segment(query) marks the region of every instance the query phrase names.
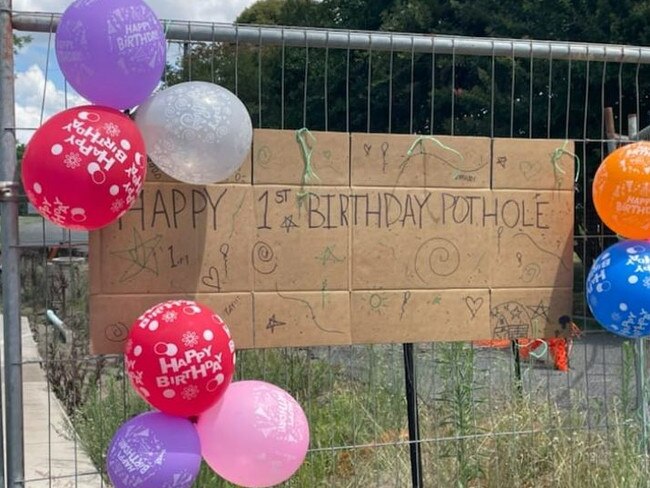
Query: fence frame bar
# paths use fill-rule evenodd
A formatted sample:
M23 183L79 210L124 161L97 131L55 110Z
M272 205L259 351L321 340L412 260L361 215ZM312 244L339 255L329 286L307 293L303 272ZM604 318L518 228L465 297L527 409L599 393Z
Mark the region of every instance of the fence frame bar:
M454 54L459 55L532 57L542 59L603 61L621 63L650 64L650 47L622 45L515 39L485 38L431 34L418 34L293 27L271 26L262 26L247 24L233 24L163 20L168 40L192 42L237 42L254 45L298 47L341 49L354 49L393 52ZM61 14L30 12L14 12L13 25L16 30L32 32L49 32L58 25Z
M2 452L6 462L6 486L11 488L24 486L24 450L22 360L22 341L20 296L21 288L19 267L20 263L19 232L18 212L19 208L19 176L17 172L15 121L14 55L12 16L12 0L0 0L1 59L0 64L0 183L2 186L0 194L1 222L4 355L4 361L6 452ZM1 485L5 487L5 478Z

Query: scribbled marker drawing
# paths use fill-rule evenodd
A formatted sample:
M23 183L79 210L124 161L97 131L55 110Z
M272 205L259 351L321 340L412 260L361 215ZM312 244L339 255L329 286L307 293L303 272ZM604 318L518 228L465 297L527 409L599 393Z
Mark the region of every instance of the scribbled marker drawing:
M345 261L345 258L338 258L334 252L335 246L326 246L322 253L315 257L316 261L317 259L324 267L328 264L333 263L333 264Z
M309 312L307 318L311 320L316 327L323 332L327 333L336 334L341 334L344 332L339 330L328 329L322 326L319 322L312 306L307 300L302 299L288 296L284 295L278 291L276 286L276 292L279 297L284 300L290 301L294 301L298 302L302 304L306 307Z
M236 228L236 219L238 215L242 208L246 198L246 196L244 195L238 205L235 211L232 215L231 222L231 230L228 238L232 238Z
M220 275L218 269L213 266L209 268L208 273L201 278L201 282L207 287L215 289L219 292L221 292L221 288Z
M370 156L371 148L372 150L372 145L365 143L364 142L363 148L364 146L364 150L366 157L368 157Z
M466 296L465 299L465 303L471 315L471 320L475 319L477 314L481 308L484 303L484 299L481 297L476 297Z
M116 322L118 323L110 324L105 330L105 337L108 341L117 343L125 341L128 335L129 331L129 327L122 322Z
M322 283L321 289L322 307L324 309L328 300L328 280L324 279Z
M378 314L382 314L384 309L387 307L387 303L388 299L385 294L373 293L368 299L368 304L371 311Z
M273 334L276 328L279 327L286 325L286 322L280 321L276 319L276 315L274 313L268 320L266 328L267 330L271 330L272 335Z
M499 255L501 252L501 239L505 230L506 229L502 226L500 226L497 230L497 251Z
M253 246L251 262L254 268L258 273L265 274L271 274L275 272L278 266L276 260L274 251L272 247L263 241L259 241Z
M550 307L543 302L541 299L538 304L534 306L528 306L528 308L532 314L532 321L536 318L541 318L548 322L549 318Z
M220 253L222 254L222 256L224 264L224 270L226 278L228 278L228 266L230 247L228 243L223 243L220 249Z
M261 166L266 169L271 159L271 154L269 146L261 146L257 152L257 163Z
M388 164L387 159L387 155L389 148L390 147L388 142L384 142L381 146L382 158L382 171L385 175L387 168Z
M530 283L536 279L541 273L541 266L536 263L528 263L523 269L519 279L525 283Z
M446 277L455 273L458 269L460 265L460 252L458 248L452 241L442 238L431 238L420 245L416 253L414 265L417 276L424 283L428 283L433 280L438 276Z
M490 312L492 331L492 335L494 339L515 339L528 337L531 326L531 320L525 306L518 302L512 301L499 304L492 308Z
M294 222L293 218L293 214L290 215L285 217L280 227L281 228L285 229L288 234L291 230L295 228L299 228L299 226Z
M567 271L571 270L566 264L561 256L551 251L549 251L543 248L528 234L521 232L514 235L513 238L524 237L528 240L540 251L557 259L562 267Z
M159 246L163 236L157 235L146 240L144 240L138 231L134 227L133 232L133 246L124 250L111 252L111 254L130 263L129 267L123 272L119 280L120 283L128 282L136 277L141 273L147 271L158 276L159 270L156 250Z
M538 161L533 162L529 161L522 161L519 166L522 174L527 180L529 180L537 176L540 172L542 168L540 162Z
M403 294L403 300L401 305L400 320L402 320L405 313L405 310L407 305L411 298L411 292L406 290Z

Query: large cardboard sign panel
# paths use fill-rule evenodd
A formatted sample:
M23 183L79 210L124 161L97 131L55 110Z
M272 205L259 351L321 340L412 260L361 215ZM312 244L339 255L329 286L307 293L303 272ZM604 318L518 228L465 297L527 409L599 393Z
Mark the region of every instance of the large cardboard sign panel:
M564 333L572 305L573 263L573 144L557 140L529 140L378 134L312 133L301 147L295 131L257 130L250 157L235 176L220 184L193 187L173 180L152 167L142 195L129 213L114 225L90 234L91 346L96 354L120 353L131 323L150 306L171 298L194 298L212 307L231 326L238 348L293 347L373 343L447 341L557 336ZM304 147L312 154L306 162ZM305 178L308 164L312 173Z

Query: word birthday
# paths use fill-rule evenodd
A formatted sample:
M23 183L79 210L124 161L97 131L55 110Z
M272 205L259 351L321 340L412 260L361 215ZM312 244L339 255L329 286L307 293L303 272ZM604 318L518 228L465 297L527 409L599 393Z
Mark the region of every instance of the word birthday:
M425 192L420 194L407 192L394 193L389 192L346 194L342 193L310 194L306 205L308 227L329 229L338 227L359 226L380 228L403 227L409 226L421 229L431 225L463 224L512 228L519 227L549 228L544 212L545 208L550 202L542 199L510 198L501 198L497 196L456 194L444 192ZM258 228L269 228L266 215Z

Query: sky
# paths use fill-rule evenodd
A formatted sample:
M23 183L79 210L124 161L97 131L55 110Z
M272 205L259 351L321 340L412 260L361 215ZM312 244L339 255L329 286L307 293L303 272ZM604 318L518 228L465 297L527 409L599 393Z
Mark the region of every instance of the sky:
M47 34L31 34L34 40L20 51L15 60L16 118L16 126L27 130L17 130L17 137L20 142L27 143L33 132L44 120L67 107L84 104L85 100L75 93L65 82L57 63L54 48L54 37ZM146 0L160 19L186 20L220 22L233 22L242 10L256 1L254 0ZM13 10L24 12L63 12L73 0L13 0Z

